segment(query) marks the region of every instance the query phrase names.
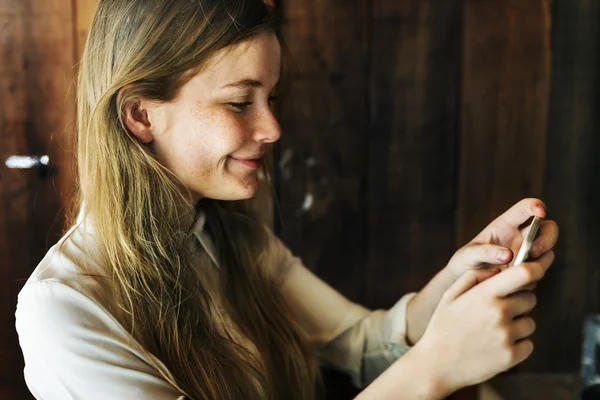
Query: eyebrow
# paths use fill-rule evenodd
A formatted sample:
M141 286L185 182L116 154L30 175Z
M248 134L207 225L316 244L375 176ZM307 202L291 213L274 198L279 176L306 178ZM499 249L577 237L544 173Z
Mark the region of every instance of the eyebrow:
M242 89L249 88L261 88L265 85L261 82L256 80L246 78L223 86L220 88L226 88L233 87Z
M262 82L252 79L246 78L241 80L221 86L221 89L228 88L232 87L240 89L255 88L261 88L265 86ZM279 84L279 80L275 85L276 88Z

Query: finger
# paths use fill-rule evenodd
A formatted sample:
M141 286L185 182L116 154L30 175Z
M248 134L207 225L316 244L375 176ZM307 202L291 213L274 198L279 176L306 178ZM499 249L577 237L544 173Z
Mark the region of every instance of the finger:
M537 286L537 282L535 282L533 283L525 286L520 290L534 291Z
M550 220L546 220L541 223L539 232L538 236L534 242L531 249L530 253L531 257L536 258L548 251L554 248L557 242L559 235L559 228L556 222Z
M555 254L553 250L550 250L537 259L536 262L540 263L546 272L550 267L555 259Z
M533 343L530 339L525 339L515 343L511 350L511 353L509 357L509 369L516 365L521 363L527 359L532 354L534 347Z
M530 336L534 333L536 328L536 324L534 320L530 317L522 317L515 320L512 324L509 331L509 338L512 342L516 342L520 340L524 339Z
M533 292L529 291L520 291L501 300L502 302L502 306L504 310L504 314L507 319L514 319L514 318L530 312L534 309L537 303L537 296Z
M447 301L451 301L457 298L470 289L480 283L486 280L492 276L498 274L501 270L493 268L495 269L469 270L459 277L446 291L442 297Z
M526 262L516 266L508 268L501 273L486 281L479 285L480 290L485 290L490 292L494 295L500 297L504 297L516 292L522 288L538 281L542 278L554 259L554 251L549 251L536 261L532 262Z
M513 206L497 218L475 237L474 242L488 242L493 237L497 238L501 241L505 240L501 232L507 231L507 226L513 228L517 228L524 223L533 215L545 218L546 214L546 208L545 204L542 200L534 198L528 198L522 200Z
M467 269L476 268L484 264L507 264L512 260L513 256L512 250L506 247L492 244L484 244L474 243L463 247L457 254L457 262L459 263Z
M518 227L528 220L533 215L538 216L542 218L546 218L546 208L545 204L542 200L534 198L528 198L520 201L500 216L499 219L513 226Z

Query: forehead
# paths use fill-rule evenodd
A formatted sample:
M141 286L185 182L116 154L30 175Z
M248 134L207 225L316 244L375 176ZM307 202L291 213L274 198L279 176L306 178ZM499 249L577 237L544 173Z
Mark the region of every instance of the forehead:
M277 37L271 33L262 33L243 42L222 50L218 52L201 72L189 82L211 89L216 89L229 83L243 79L249 79L261 82L270 87L276 84L279 79L281 60L281 48Z

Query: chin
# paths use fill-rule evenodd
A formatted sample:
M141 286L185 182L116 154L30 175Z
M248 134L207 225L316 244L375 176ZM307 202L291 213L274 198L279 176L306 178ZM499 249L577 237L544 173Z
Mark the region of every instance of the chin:
M251 187L245 187L240 190L238 200L243 200L250 199L254 197L258 191L258 185L254 185Z
M250 185L240 185L236 187L210 197L216 199L228 201L246 200L255 197L258 191L258 183Z
M248 177L245 179L225 180L222 184L215 187L210 191L205 191L207 198L211 198L217 200L231 201L252 199L256 195L259 189L260 185L259 179L256 177Z

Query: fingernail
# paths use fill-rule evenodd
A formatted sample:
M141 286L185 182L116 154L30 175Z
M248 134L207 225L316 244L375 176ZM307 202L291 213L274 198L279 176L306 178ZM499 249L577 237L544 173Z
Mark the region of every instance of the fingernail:
M499 252L497 256L497 259L501 261L504 261L510 257L510 251L506 249L504 249Z

